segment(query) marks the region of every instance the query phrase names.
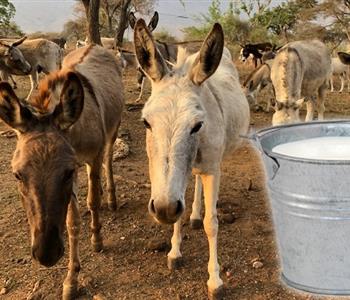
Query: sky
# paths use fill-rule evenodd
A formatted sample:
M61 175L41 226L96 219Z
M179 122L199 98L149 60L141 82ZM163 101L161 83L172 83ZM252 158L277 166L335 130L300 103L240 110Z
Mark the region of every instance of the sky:
M16 8L16 14L14 20L21 28L24 32L29 33L40 31L44 31L61 32L66 21L70 19L74 19L73 10L74 0L12 0L12 2ZM193 0L189 1L185 0L185 6L182 5L179 0L158 0L155 8L160 14L160 18L158 28L164 28L176 35L176 36L181 37L181 33L180 29L187 26L194 25L193 16L203 12L206 12L211 2L210 0ZM223 5L226 5L228 1L223 1Z

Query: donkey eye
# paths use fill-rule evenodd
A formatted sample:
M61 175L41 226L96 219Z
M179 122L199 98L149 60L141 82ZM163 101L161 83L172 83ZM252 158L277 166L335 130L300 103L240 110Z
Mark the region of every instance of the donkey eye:
M72 178L75 171L74 169L68 169L70 170L66 170L64 174L63 180L66 181L68 181Z
M23 179L23 177L21 173L19 172L15 172L13 173L15 177L18 181L22 181Z
M196 124L192 129L190 133L191 134L198 132L201 128L203 124L203 122L200 122L196 123Z
M146 129L150 129L151 131L151 126L150 125L145 118L144 120L143 118L143 122Z

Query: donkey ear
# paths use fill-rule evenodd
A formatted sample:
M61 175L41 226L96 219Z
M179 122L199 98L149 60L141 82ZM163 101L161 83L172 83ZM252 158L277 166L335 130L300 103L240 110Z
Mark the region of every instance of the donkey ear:
M136 18L133 12L130 12L129 14L128 21L129 19L129 23L132 29L134 29L136 21Z
M151 33L145 23L144 19L139 19L136 23L134 30L134 44L136 56L139 63L142 69L152 81L157 81L161 80L168 71L166 64L158 51L156 47Z
M23 43L27 38L27 36L25 36L20 39L16 41L14 41L11 45L11 46L15 46L14 47L19 45Z
M12 88L8 82L0 82L0 118L8 125L14 129L18 130L20 132L25 132L29 126L29 122L32 118L31 112L25 107L21 105L20 101L14 92Z
M59 128L63 130L68 128L74 124L79 118L83 109L84 103L84 92L82 84L77 74L73 72L69 72L65 81L62 88L60 96L60 104L56 108L54 114L54 118L55 122Z
M199 85L203 83L207 79L215 72L220 63L223 51L224 43L224 36L222 28L219 23L215 23L211 31L206 38L203 43L200 50L199 54L194 62L191 70L190 77L194 84Z
M156 10L148 25L148 27L151 32L154 31L157 26L159 19L159 15L157 11Z

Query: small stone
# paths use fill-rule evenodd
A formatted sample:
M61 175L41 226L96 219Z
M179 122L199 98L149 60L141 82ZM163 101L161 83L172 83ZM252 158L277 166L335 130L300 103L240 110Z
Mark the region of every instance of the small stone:
M230 224L234 223L235 219L235 216L233 214L227 213L225 215L224 213L221 217L222 222L226 224Z
M8 291L6 287L3 287L0 291L0 295L5 295Z
M229 271L226 272L226 277L229 278L232 276L232 273Z
M154 239L151 239L147 244L147 249L151 251L163 252L168 250L169 248L169 246L167 242Z
M253 268L258 269L263 267L263 263L260 261L256 261L254 262L253 263Z
M119 238L121 239L119 240L125 240L125 237L123 236Z
M129 146L123 139L119 138L117 138L114 145L113 157L113 161L115 161L121 159L122 159L128 156L130 152Z

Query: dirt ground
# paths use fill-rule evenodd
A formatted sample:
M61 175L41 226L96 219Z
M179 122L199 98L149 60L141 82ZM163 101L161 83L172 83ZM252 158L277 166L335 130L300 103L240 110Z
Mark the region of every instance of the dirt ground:
M86 191L86 176L83 167L80 172L80 208L82 219L82 229L80 239L81 274L79 283L80 287L78 299L92 299L94 295L99 295L101 299L206 299L207 292L206 283L208 276L207 271L208 251L207 240L203 230L192 230L189 226L189 216L193 193L193 180L189 186L186 199L187 209L183 224L183 235L182 252L185 264L178 270L171 273L166 267L166 257L172 232L171 226L162 226L155 223L148 215L147 208L150 192L150 186L145 148L145 131L140 120L142 104L135 105L134 100L137 96L135 71L129 69L124 76L127 104L120 133L130 145L131 153L127 158L114 163L115 178L120 208L116 213L103 209L102 214L105 249L100 253L94 253L90 247L90 231L88 227L90 217L85 203ZM226 287L226 299L252 300L279 299L321 299L315 295L301 293L287 288L279 281L280 271L264 178L264 172L258 155L250 144L246 143L240 150L224 161L222 168L222 177L218 207L220 223L218 241L219 259L222 271L221 275ZM33 299L59 299L63 280L67 271L67 254L55 267L45 268L34 262L30 256L30 245L29 230L24 211L19 200L15 180L11 173L10 162L17 139L0 137L0 180L1 184L0 199L0 299L26 299L36 284L38 288ZM326 117L350 117L350 100L349 93L328 92L326 106L327 110ZM272 113L252 112L251 117L252 130L270 125ZM29 86L28 79L19 79L19 94L24 96ZM243 80L252 67L237 64ZM260 101L272 94L268 91L264 91L259 97ZM257 260L263 264L260 268L254 268L252 263ZM1 122L0 129L5 131L5 127ZM234 221L228 215L234 215ZM329 297L323 299L338 299Z

